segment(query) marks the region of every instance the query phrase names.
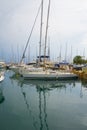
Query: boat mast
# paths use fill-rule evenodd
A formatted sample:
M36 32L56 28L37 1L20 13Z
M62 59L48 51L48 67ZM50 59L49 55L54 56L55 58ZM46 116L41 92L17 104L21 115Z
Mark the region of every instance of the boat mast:
M84 47L83 54L83 58L85 58L85 49Z
M39 64L41 60L41 49L42 37L42 30L43 18L43 0L42 0L41 5L41 17L40 30L40 36L39 49Z
M61 62L61 52L62 46L60 44L60 49L59 58L59 62Z
M71 61L70 61L72 64L72 45L71 48L71 58L70 56Z
M67 59L67 44L66 42L65 54L65 63Z
M50 60L50 38L48 38L48 50L49 62Z
M46 52L47 40L48 27L49 18L50 6L50 0L49 1L48 8L47 19L46 30L45 37L45 41L44 54L44 64L45 66L46 56Z

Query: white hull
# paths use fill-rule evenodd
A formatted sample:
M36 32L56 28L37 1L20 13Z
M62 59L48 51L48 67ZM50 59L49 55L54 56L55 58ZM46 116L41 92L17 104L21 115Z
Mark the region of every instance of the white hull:
M4 76L2 75L0 75L0 81L1 83L4 79Z
M4 76L4 72L2 70L0 73L0 82L2 82L3 81L5 77Z
M63 74L59 75L45 74L23 74L24 79L55 79L53 80L60 79L70 79L77 78L77 76L73 74Z
M72 79L77 78L79 77L75 74L68 72L52 71L49 70L45 71L40 70L42 71L31 71L25 70L21 70L20 73L24 78L25 79L45 79L43 80L48 79L54 80L52 79L56 80L57 79ZM37 68L37 70L38 70L38 69Z

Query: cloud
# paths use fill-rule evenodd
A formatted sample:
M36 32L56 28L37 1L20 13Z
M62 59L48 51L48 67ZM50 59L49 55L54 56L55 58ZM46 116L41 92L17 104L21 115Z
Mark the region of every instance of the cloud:
M52 4L53 8L51 8L52 11L51 12L52 16L51 14L51 21L53 22L50 22L50 24L52 31L54 34L59 33L64 36L70 36L75 35L81 32L83 32L87 30L87 25L86 27L87 21L87 1L73 0L60 0L62 1L57 1L57 4L56 1L53 3Z
M84 36L83 34L83 37L81 41L81 43L83 46L87 46L87 32Z
M34 1L29 0L28 2L28 0L25 2L20 0L18 1L16 0L16 1L12 3L12 1L10 0L5 1L8 3L2 2L0 6L2 6L1 9L0 19L0 23L1 27L0 28L0 38L7 42L12 43L21 42L21 40L26 39L27 39L33 25L34 20L36 16L37 11L40 4L41 3L37 3L37 1L32 0Z

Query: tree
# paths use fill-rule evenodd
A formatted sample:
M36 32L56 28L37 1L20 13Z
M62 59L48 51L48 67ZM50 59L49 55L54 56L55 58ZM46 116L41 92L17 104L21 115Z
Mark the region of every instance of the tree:
M73 60L73 63L78 64L83 64L84 63L84 59L82 59L82 57L78 55L79 56L75 56Z

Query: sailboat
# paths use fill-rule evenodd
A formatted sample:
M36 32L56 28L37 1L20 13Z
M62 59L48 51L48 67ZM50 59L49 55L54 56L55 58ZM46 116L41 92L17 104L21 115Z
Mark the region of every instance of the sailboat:
M76 79L79 77L77 75L69 72L63 72L59 71L45 70L45 71L41 68L34 68L34 70L32 69L30 70L21 68L23 69L19 70L19 72L21 75L21 77L22 75L24 79L36 79L51 80L57 80L72 79Z
M48 6L47 21L46 27L45 40L44 55L44 60L43 62L44 66L42 67L38 66L29 68L29 67L20 68L19 70L19 74L25 78L23 79L45 79L43 80L47 79L45 80L52 79L50 80L56 79L54 80L59 79L75 79L79 77L75 74L68 72L62 72L58 70L56 71L49 69L46 68L46 52L47 40L48 26L49 17L50 7L50 0L49 1ZM40 47L39 49L41 49L41 44L42 30L42 17L43 13L42 13L41 12L41 24L40 39ZM40 64L41 51L42 50L39 50L39 62ZM41 4L42 8L42 11L43 12L43 4L43 0L42 0Z
M0 69L4 69L6 67L6 63L4 61L0 61Z
M4 79L4 72L0 72L0 81L1 83Z

